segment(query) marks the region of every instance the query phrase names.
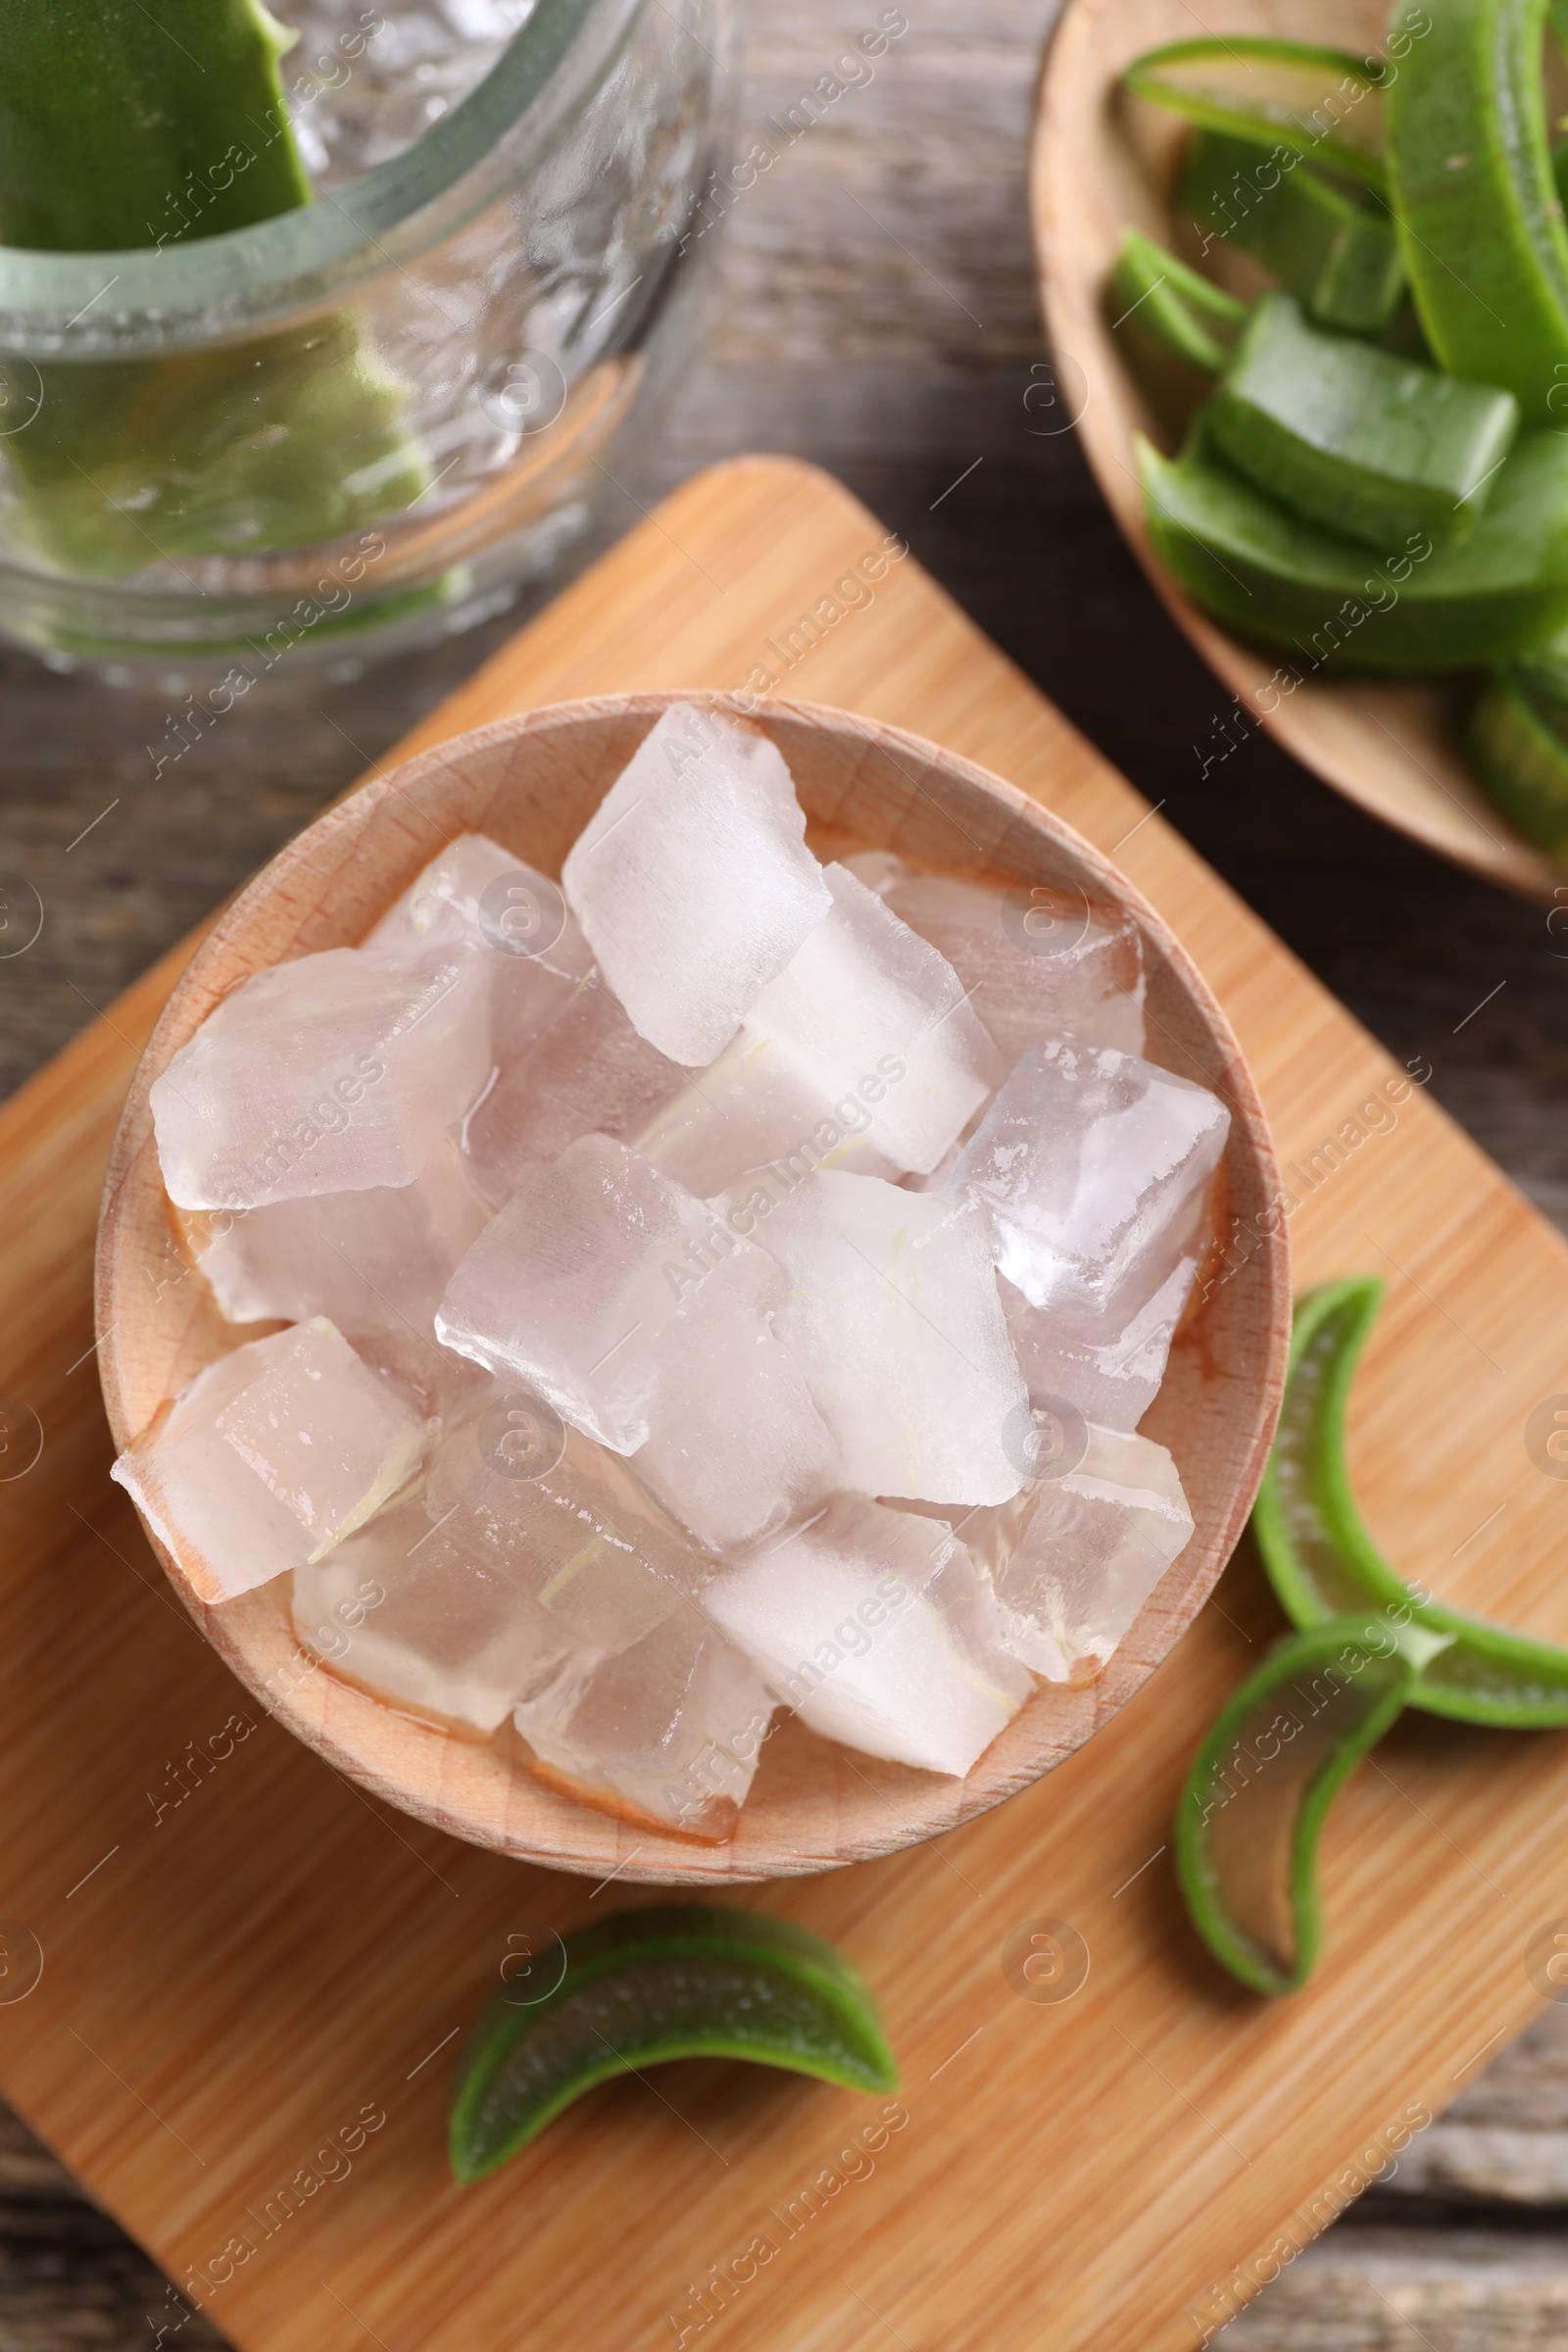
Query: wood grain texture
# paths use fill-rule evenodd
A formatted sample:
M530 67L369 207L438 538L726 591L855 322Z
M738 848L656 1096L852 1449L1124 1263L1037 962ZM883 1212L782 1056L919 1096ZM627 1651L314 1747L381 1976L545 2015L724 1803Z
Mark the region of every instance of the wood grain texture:
M751 190L724 226L710 356L693 367L665 429L629 452L617 527L632 528L667 489L718 458L761 447L825 465L906 538L919 561L1400 1060L1422 1049L1438 1065L1430 1091L1547 1214L1568 1229L1568 1070L1560 939L1540 913L1378 823L1298 765L1237 708L1163 611L1129 553L1070 432L1043 437L1031 388L1045 364L1029 234L1026 166L1041 50L1055 0L922 0L909 34ZM17 1086L460 681L517 622L514 614L410 660L306 681L285 664L153 787L151 758L190 681L109 686L0 653L6 753L0 865L39 888L47 909L42 939L0 970L0 1094ZM1353 2213L1251 2307L1232 2341L1267 2323L1270 2352L1325 2352L1418 2343L1397 2311L1424 2294L1422 2332L1444 2352L1494 2352L1516 2308L1506 2258L1511 2215L1524 2256L1568 2267L1563 2211L1491 2206L1492 2254L1453 2237L1451 2208L1400 2192L1418 2155L1458 2183L1467 2120L1510 2134L1518 2163L1499 2173L1493 2141L1475 2184L1568 2177L1568 2106L1554 2108L1547 2013L1512 2049L1483 2061L1442 2122L1419 2137L1384 2195L1377 2260L1319 2269L1362 2225ZM69 2212L62 2170L59 2203L11 2196L0 2207L0 2343L10 2352L147 2345L163 2292L94 2208ZM742 1L750 44L738 154L880 13L868 0ZM848 2298L834 2352L887 2342L884 2328ZM1538 2345L1552 2341L1547 2283L1531 2271ZM366 2339L327 2302L346 2347ZM1433 2278L1454 2308L1434 2318Z
M1082 443L1116 519L1169 611L1250 717L1265 726L1298 760L1380 819L1508 888L1549 903L1567 869L1523 838L1479 789L1459 748L1459 729L1469 686L1464 681L1327 683L1294 661L1297 688L1281 687L1280 654L1257 654L1212 623L1172 582L1149 547L1136 467L1135 436L1141 432L1171 451L1176 432L1131 368L1102 297L1122 229L1128 222L1196 258L1197 242L1168 202L1181 129L1175 117L1121 97L1119 75L1132 59L1158 43L1194 35L1195 20L1184 0L1072 0L1055 28L1042 88L1033 184L1033 210L1044 295L1064 399L1074 411ZM1380 0L1333 0L1310 13L1310 37L1363 54L1380 53L1386 10ZM1294 0L1228 0L1218 30L1300 36L1303 19ZM1234 263L1221 237L1204 266L1224 277Z
M850 2150L867 2110L849 2094L697 2068L596 2092L516 2164L474 2191L444 2181L440 2129L452 2041L496 1978L508 1934L571 1924L621 1895L466 1848L380 1811L246 1700L157 1578L128 1507L107 1486L108 1440L91 1396L87 1247L96 1184L132 1059L173 979L172 957L0 1113L4 1387L32 1403L46 1432L38 1469L1 1489L0 1620L15 1700L1 1770L11 1826L7 1904L43 1944L45 1975L26 2002L0 2009L0 2086L181 2280L195 2264L210 2317L243 2347L345 2343L345 2307L394 2351L516 2341L652 2347L715 2264L725 2338L744 2348L905 2340L1001 2352L1049 2338L1058 2347L1195 2342L1194 2315L1245 2297L1274 2237L1321 2228L1412 2100L1437 2111L1539 2003L1521 1962L1527 1935L1563 1905L1559 1824L1568 1772L1561 1740L1402 1726L1340 1799L1325 1846L1329 1956L1298 2000L1266 2008L1219 1983L1184 1929L1163 1851L1174 1789L1205 1723L1279 1618L1243 1556L1167 1663L1092 1744L1004 1807L907 1854L778 1888L771 1905L839 1939L879 1987L905 2071L904 2125L872 2158ZM1356 1392L1351 1452L1371 1523L1396 1561L1421 1562L1447 1597L1568 1638L1568 1592L1557 1573L1564 1494L1523 1451L1529 1410L1568 1386L1568 1257L1560 1241L1416 1088L1365 1141L1323 1153L1396 1067L907 560L801 658L789 690L917 729L1038 796L1124 869L1193 954L1237 1029L1289 1170L1318 1156L1290 1224L1300 1278L1383 1266L1392 1297ZM476 679L445 723L473 725L566 694L733 685L882 533L870 515L809 469L756 462L698 478ZM1003 1972L1009 1940L1045 1917L1071 1921L1091 1949L1089 1982L1059 2007L1016 1998ZM234 1713L245 1735L210 1772L192 1757ZM386 2117L346 2161L327 2152L361 2111ZM778 2251L741 2284L730 2267L764 2230ZM186 1794L159 1815L182 1756Z
M325 1672L301 1675L284 1579L220 1607L208 1604L223 1580L154 1545L194 1620L260 1701L342 1772L435 1827L500 1852L622 1882L708 1885L799 1876L893 1852L973 1818L1054 1768L1102 1729L1164 1658L1209 1594L1245 1525L1272 1442L1290 1337L1291 1293L1284 1228L1186 1318L1147 1430L1173 1454L1196 1531L1098 1681L1083 1686L1043 1685L962 1781L846 1751L790 1721L770 1738L733 1838L706 1844L594 1809L539 1785L512 1738L484 1742L416 1721ZM148 1090L220 1001L243 979L297 955L357 944L446 840L478 831L555 878L571 844L672 696L640 694L549 707L439 745L373 779L280 853L218 923L179 981L135 1075L111 1159L97 1254L98 1357L112 1431L122 1446L140 1435L186 1383L237 1343L200 1279L148 1286L147 1268L167 1271L171 1217L154 1141ZM1114 906L1137 922L1144 944L1149 1030L1157 1059L1224 1099L1233 1120L1216 1191L1226 1212L1257 1228L1280 1192L1280 1173L1255 1091L1224 1015L1182 948L1108 862L1028 797L967 762L879 722L787 704L766 707L760 722L784 756L808 817L808 839L824 858L855 847L893 850L919 864L1054 886L1073 904Z

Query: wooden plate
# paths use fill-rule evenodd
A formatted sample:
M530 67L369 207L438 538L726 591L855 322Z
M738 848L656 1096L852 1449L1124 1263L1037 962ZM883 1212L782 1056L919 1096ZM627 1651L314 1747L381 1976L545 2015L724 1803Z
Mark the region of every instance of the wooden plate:
M1300 761L1368 812L1443 855L1525 896L1549 901L1568 870L1521 836L1481 792L1459 749L1457 730L1467 683L1304 682L1285 697L1273 684L1278 659L1250 650L1206 618L1169 579L1148 546L1133 440L1141 430L1168 450L1175 436L1124 360L1102 301L1105 280L1126 223L1179 248L1184 235L1165 199L1181 130L1176 117L1125 102L1116 86L1126 65L1148 48L1207 29L1307 38L1364 54L1382 51L1384 0L1331 0L1307 13L1297 0L1222 0L1201 25L1184 0L1070 0L1050 48L1038 111L1032 179L1032 212L1048 326L1056 356L1057 388L1116 520L1177 622L1241 707L1219 710L1220 744L1262 724Z
M1100 853L1020 792L955 756L872 721L807 707L768 704L764 724L787 758L811 824L834 842L896 849L921 860L1057 884L1129 908L1145 935L1152 1047L1158 1060L1218 1090L1234 1113L1224 1169L1230 1209L1253 1230L1275 1227L1235 1277L1218 1284L1184 1332L1147 1427L1176 1457L1196 1531L1100 1681L1081 1690L1044 1685L961 1783L848 1752L791 1723L770 1740L734 1840L710 1846L649 1827L627 1860L623 1826L535 1781L521 1754L413 1720L300 1660L282 1579L218 1608L203 1603L156 1542L170 1578L212 1644L273 1713L343 1772L418 1818L481 1845L590 1874L680 1884L809 1874L906 1847L982 1812L1051 1770L1114 1714L1161 1660L1206 1597L1241 1533L1272 1440L1288 1342L1290 1292L1279 1172L1258 1100L1226 1016L1171 932ZM172 1225L152 1135L148 1089L223 993L252 973L296 955L356 943L447 837L481 829L552 876L591 811L672 695L640 694L554 707L461 737L368 784L298 836L241 895L189 963L140 1062L115 1144L99 1235L97 1308L103 1387L117 1443L123 1446L188 1380L244 1335L220 1319L204 1284L148 1283L146 1271L168 1265Z

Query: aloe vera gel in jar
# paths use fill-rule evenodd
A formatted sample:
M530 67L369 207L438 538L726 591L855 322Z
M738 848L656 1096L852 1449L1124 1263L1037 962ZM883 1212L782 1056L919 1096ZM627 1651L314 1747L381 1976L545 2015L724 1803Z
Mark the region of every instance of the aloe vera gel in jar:
M724 0L385 0L383 7L320 0L65 0L45 11L0 0L0 630L47 649L114 658L325 647L345 630L396 620L403 636L439 634L506 602L519 577L545 568L589 523L603 459L680 329L694 218L722 125Z

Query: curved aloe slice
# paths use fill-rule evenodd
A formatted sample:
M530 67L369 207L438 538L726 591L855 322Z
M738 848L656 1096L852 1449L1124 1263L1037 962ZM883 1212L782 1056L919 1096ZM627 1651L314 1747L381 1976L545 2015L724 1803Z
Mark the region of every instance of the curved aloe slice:
M475 2181L514 2155L581 2092L613 2076L688 2056L720 2056L760 2062L866 2091L897 2089L898 2075L870 1990L857 1971L829 1944L784 1921L719 1906L657 1906L617 1915L564 1938L566 1966L556 1991L528 2007L515 2007L499 1995L480 2022L462 2066L451 2120L451 2163L459 2180Z
M1332 1798L1354 1765L1398 1716L1422 1665L1446 1639L1412 1627L1393 1632L1384 1618L1363 1611L1337 1617L1282 1640L1222 1710L1200 1749L1179 1802L1174 1837L1178 1880L1193 1923L1215 1957L1241 1982L1265 1994L1298 1990L1311 1973L1321 1942L1316 1862L1319 1835Z
M1391 45L1404 38L1406 51L1385 102L1392 199L1400 222L1408 274L1432 351L1449 372L1513 390L1527 416L1545 421L1555 389L1568 382L1568 235L1554 187L1541 61L1545 0L1406 0L1391 25Z
M1363 1522L1349 1482L1345 1446L1346 1415L1353 1372L1383 1298L1383 1283L1371 1277L1329 1283L1306 1295L1297 1306L1287 1389L1275 1445L1253 1512L1253 1533L1275 1592L1295 1624L1309 1628L1348 1611L1373 1606L1387 1627L1421 1629L1448 1644L1420 1671L1406 1703L1442 1716L1504 1728L1542 1728L1568 1724L1568 1652L1414 1594L1384 1558Z
M1146 53L1122 76L1129 90L1204 127L1316 157L1322 165L1380 188L1384 182L1382 86L1388 72L1382 62L1333 48L1262 36L1186 39Z
M1113 330L1123 326L1202 374L1216 375L1221 369L1248 317L1248 306L1180 261L1177 257L1136 229L1126 227L1109 281Z
M1493 802L1524 834L1560 858L1568 858L1568 735L1562 730L1568 712L1551 713L1520 676L1499 669L1479 696L1467 724L1465 743L1472 767Z

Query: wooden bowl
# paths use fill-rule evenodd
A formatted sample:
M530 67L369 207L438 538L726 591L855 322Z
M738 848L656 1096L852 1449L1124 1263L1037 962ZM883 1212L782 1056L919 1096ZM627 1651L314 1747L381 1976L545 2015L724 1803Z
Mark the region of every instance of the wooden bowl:
M1382 51L1387 0L1328 0L1308 11L1299 0L1217 0L1200 24L1185 0L1069 0L1048 53L1036 123L1032 178L1033 225L1049 332L1055 352L1057 387L1115 519L1180 626L1242 708L1221 707L1210 747L1216 755L1260 723L1301 762L1368 812L1439 853L1527 897L1551 901L1568 870L1515 830L1476 784L1458 743L1467 682L1305 681L1285 699L1270 684L1282 656L1254 652L1206 618L1169 578L1149 548L1133 438L1141 430L1169 452L1174 445L1173 419L1158 413L1129 364L1103 305L1103 291L1124 225L1131 223L1196 261L1198 247L1166 201L1183 128L1176 117L1121 96L1119 74L1145 49L1206 29L1304 38L1365 54Z
M172 1581L212 1644L272 1712L339 1770L411 1814L477 1844L583 1873L693 1886L812 1873L906 1847L980 1813L1052 1769L1120 1708L1167 1653L1217 1581L1250 1508L1274 1429L1288 1342L1290 1288L1279 1173L1254 1087L1225 1016L1172 934L1102 858L1058 820L999 779L917 739L839 711L770 704L761 722L789 761L820 854L861 846L895 849L920 861L1065 885L1131 910L1142 927L1149 968L1150 1032L1159 1059L1219 1091L1234 1111L1224 1173L1229 1208L1253 1239L1233 1277L1216 1281L1178 1343L1148 1428L1174 1453L1195 1518L1195 1534L1100 1681L1085 1688L1042 1687L963 1782L854 1754L788 1723L769 1741L734 1839L715 1845L622 1822L540 1785L519 1746L472 1740L395 1712L318 1667L295 1642L283 1579L219 1607L201 1603L154 1539ZM643 694L554 707L461 737L362 787L286 846L230 907L184 971L135 1073L112 1157L99 1235L97 1319L103 1386L116 1444L123 1447L195 1373L248 1335L221 1320L203 1281L148 1281L171 1264L172 1224L155 1152L149 1087L226 991L253 973L300 954L357 943L449 836L481 829L553 877L599 799L674 695Z

